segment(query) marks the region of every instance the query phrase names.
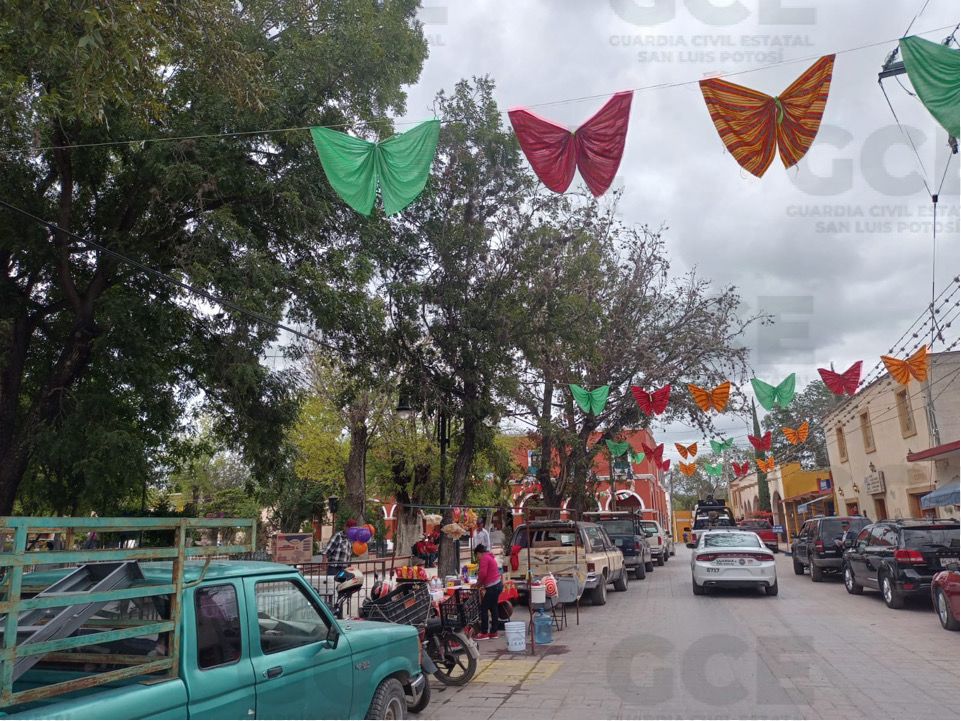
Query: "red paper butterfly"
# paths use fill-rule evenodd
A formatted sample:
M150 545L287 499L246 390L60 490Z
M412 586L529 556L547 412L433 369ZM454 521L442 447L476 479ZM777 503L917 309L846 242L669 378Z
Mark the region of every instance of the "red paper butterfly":
M667 406L671 389L669 384L652 393L648 392L637 386L631 386L631 391L639 407L645 414L653 416L664 412Z
M660 444L653 448L645 444L641 445L647 457L653 462L655 466L660 467L662 466L663 460L664 445Z
M759 438L752 435L748 435L748 440L757 452L762 452L771 451L772 435L770 431L769 431Z
M836 395L854 395L859 384L862 366L862 361L859 360L841 374L829 369L822 368L818 368L819 373L826 386Z
M744 462L742 465L736 462L732 462L732 468L736 477L740 477L745 476L748 472L750 468L749 462Z
M594 196L603 195L614 180L623 153L633 91L624 91L615 94L596 114L573 132L523 109L510 110L508 114L521 148L540 180L554 192L564 193L570 185L576 167Z
M662 463L660 464L659 465L660 469L666 472L669 471L669 470L671 463L670 459L664 459Z

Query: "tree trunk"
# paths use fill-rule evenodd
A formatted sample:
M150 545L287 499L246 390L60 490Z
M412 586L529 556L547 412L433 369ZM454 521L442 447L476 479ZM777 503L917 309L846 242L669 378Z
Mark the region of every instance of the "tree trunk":
M465 408L469 411L465 413L462 439L454 465L449 504L455 506L462 504L466 496L467 480L473 462L481 419L468 414L471 408L475 407L477 390L469 385L465 390ZM440 576L457 573L459 564L454 542L442 533L439 553L438 572ZM452 514L448 509L443 516L443 524L451 523Z
M546 379L544 387L541 415L539 420L541 440L540 448L541 458L537 474L537 480L541 487L541 492L547 506L558 507L562 504L562 497L551 476L553 461L554 439L552 429L552 406L554 385L552 379Z
M369 430L366 419L366 412L362 415L351 410L350 417L350 447L348 459L345 471L346 493L346 502L350 515L360 522L365 516L366 492L366 457L369 440Z

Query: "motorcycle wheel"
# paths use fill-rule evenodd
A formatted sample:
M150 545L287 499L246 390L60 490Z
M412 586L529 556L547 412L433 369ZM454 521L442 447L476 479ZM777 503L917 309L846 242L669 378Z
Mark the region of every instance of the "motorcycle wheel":
M438 668L434 675L439 681L449 686L461 686L467 684L475 674L477 666L477 659L468 649L469 644L473 643L461 632L444 631L431 639L428 645L430 658Z

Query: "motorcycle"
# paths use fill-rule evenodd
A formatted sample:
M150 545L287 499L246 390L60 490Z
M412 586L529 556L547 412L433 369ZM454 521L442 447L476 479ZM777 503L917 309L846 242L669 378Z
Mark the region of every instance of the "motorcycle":
M354 572L346 570L341 570L334 577L336 594L334 604L334 614L337 619L344 619L344 607L349 604L352 597L360 592L364 585L364 576L360 571Z

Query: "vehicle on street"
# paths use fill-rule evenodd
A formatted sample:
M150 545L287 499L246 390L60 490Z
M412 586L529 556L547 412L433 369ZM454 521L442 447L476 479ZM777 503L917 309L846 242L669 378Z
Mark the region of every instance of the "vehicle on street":
M795 575L803 575L806 568L810 570L810 577L813 582L821 582L825 573L839 573L842 569L843 564L844 542L849 538L853 539L863 528L872 522L863 516L820 516L805 521L798 533L792 540L791 549L793 567Z
M708 589L716 587L739 588L762 588L768 596L778 595L778 587L775 556L771 550L765 547L758 535L752 532L735 529L706 530L699 535L698 542L691 556L692 586L694 595L703 595Z
M906 597L915 596L930 598L934 574L952 567L959 562L959 523L953 520L913 519L882 520L864 527L845 551L843 570L845 587L850 594L861 594L865 587L878 590L889 608L903 608Z
M709 496L705 499L699 500L693 509L693 523L686 545L690 548L695 548L698 543L698 536L706 530L722 528L736 528L736 523L732 510L726 506L724 501Z
M954 568L936 573L932 580L931 592L933 605L943 628L953 631L959 631L959 578L961 578L958 567Z
M751 531L757 534L761 539L763 544L775 553L779 552L778 537L771 522L767 519L763 518L746 518L737 524L740 529Z
M651 550L654 561L658 566L662 566L669 560L670 554L670 550L666 531L662 528L659 522L651 520L643 519L640 525L648 540L651 546Z
M554 520L545 520L521 525L514 532L512 546L521 549L512 559L510 576L521 595L526 595L528 590L527 582L528 572L536 579L551 573L557 579L558 601L566 603L574 602L587 592L593 605L606 605L607 586L612 584L615 591L626 591L628 587L628 575L623 555L603 529L595 523Z
M0 567L15 581L6 601L18 630L17 661L2 681L2 714L14 718L312 718L406 718L408 698L421 697L426 686L417 629L405 625L338 620L303 576L289 564L209 559L212 555L253 552L255 521L238 519L94 518L3 518L5 529L14 529L14 543L0 549ZM49 552L27 552L24 542L34 528L59 530L61 539L96 534L140 533L160 539L135 548L77 549ZM187 545L186 539L209 529L232 535L237 527L244 529L245 544ZM24 561L37 570L21 575Z
M645 579L648 571L652 571L654 566L652 551L646 534L642 528L640 516L631 511L600 511L583 513L583 517L589 521L595 522L602 527L623 555L625 568L637 579Z

